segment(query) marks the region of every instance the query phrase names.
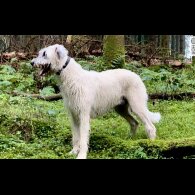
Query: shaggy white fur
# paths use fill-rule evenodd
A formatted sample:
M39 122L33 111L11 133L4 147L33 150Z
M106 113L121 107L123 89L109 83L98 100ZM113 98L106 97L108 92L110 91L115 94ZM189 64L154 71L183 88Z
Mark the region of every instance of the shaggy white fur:
M89 140L90 122L90 118L94 118L103 114L113 108L123 117L125 118L130 125L132 134L135 134L137 129L138 123L130 114L131 110L140 118L144 125L147 134L150 139L155 139L156 135L156 127L152 124L160 121L160 113L153 113L148 110L147 105L148 97L145 86L140 77L133 72L123 69L116 69L99 72L85 70L72 58L65 68L62 67L66 62L68 58L68 51L61 45L56 44L40 50L38 57L32 60L33 65L41 67L44 73L48 68L56 73L60 71L61 87L61 93L63 97L65 105L69 112L71 117L72 127L72 133L73 137L72 141L73 147L71 153L78 154L77 159L83 159L87 158Z

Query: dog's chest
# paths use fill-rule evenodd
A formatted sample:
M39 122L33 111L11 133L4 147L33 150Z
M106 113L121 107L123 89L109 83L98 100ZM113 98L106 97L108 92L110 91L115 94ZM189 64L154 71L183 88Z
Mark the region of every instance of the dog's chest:
M86 108L86 106L85 102L88 102L87 99L84 98L85 94L83 94L81 89L71 88L65 89L62 85L61 90L61 92L65 106L67 109L72 111L73 112L79 112L85 108Z

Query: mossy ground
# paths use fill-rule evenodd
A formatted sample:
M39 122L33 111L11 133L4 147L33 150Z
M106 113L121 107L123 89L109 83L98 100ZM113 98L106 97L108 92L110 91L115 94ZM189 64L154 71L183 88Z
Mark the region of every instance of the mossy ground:
M16 71L8 66L1 66L0 71L0 158L14 158L18 159L29 158L59 159L76 158L68 154L71 149L71 132L69 118L61 100L52 102L38 100L28 97L22 97L18 96L14 97L10 94L13 90L22 91L26 93L33 93L38 91L32 70L24 67L20 70ZM149 101L149 109L154 112L159 111L162 116L160 123L156 124L157 132L157 139L154 141L148 141L143 125L140 123L136 136L133 139L129 134L129 126L125 120L112 111L105 115L91 121L91 131L89 153L88 158L93 159L128 159L141 158L145 159L152 158L156 159L161 158L194 158L195 152L195 114L194 110L195 104L195 100L175 101L161 101L155 100L155 103ZM175 71L169 68L159 67L155 70L146 68L139 68L127 65L128 68L133 70L141 75L147 87L149 93L154 92L171 92L190 91L194 92L195 83L194 82L194 68L190 66L185 69ZM89 62L83 61L80 63L88 69L97 69L98 59L95 59ZM45 90L45 93L51 93L51 90ZM46 83L51 83L48 79Z
M195 106L195 101L157 101L154 106L150 101L149 104L150 111L159 111L162 115L162 119L160 123L156 125L157 129L157 140L153 141L148 140L143 126L141 122L137 134L133 139L129 134L129 126L124 119L123 119L114 112L112 112L91 121L91 126L90 147L89 158L144 158L174 158L174 155L179 158L188 156L188 151L181 156L167 152L174 149L186 147L195 148L195 133L194 129L195 125L195 113L192 108ZM12 97L8 95L1 95L0 108L0 147L1 149L0 158L74 158L74 156L67 155L71 148L71 134L69 118L61 100L54 102L49 102L20 97ZM190 156L193 154L190 151Z

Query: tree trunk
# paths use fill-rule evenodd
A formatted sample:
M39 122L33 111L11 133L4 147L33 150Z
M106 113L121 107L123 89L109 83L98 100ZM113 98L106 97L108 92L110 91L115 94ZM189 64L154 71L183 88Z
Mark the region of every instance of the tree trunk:
M106 67L106 69L115 68L123 68L125 63L125 54L124 39L124 35L105 35L104 37L103 54L104 60Z
M69 44L71 44L72 39L72 35L67 35L66 43Z
M170 38L169 35L162 35L162 42L161 46L164 50L163 54L164 52L164 56L168 56L170 54L169 41Z
M180 54L183 54L184 56L185 50L184 51L185 46L185 35L180 35Z
M195 65L195 56L192 56L192 64Z
M157 40L157 35L149 35L149 41L151 45L151 49L150 52L156 51L154 50L158 47L156 47L157 43L158 38Z
M176 57L178 57L180 50L180 35L176 35L176 48L177 54L176 52Z
M175 59L176 55L176 35L172 35L171 38L171 47L172 53L171 51L172 57L174 57Z

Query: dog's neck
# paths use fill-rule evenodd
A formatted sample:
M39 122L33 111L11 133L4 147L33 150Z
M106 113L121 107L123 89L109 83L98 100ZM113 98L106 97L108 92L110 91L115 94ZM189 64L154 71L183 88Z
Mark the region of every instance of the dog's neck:
M65 63L61 69L55 74L60 75L62 71L66 68L69 63L71 59L71 57L67 56L67 59Z
M82 80L85 76L86 72L88 72L87 70L83 69L81 65L74 60L74 58L71 58L71 59L67 67L61 71L61 74L59 75L60 83L64 85L63 89L64 88L65 88L69 85L75 85L75 80L80 81L78 80ZM68 59L64 59L64 62L61 64L64 64L67 60Z

